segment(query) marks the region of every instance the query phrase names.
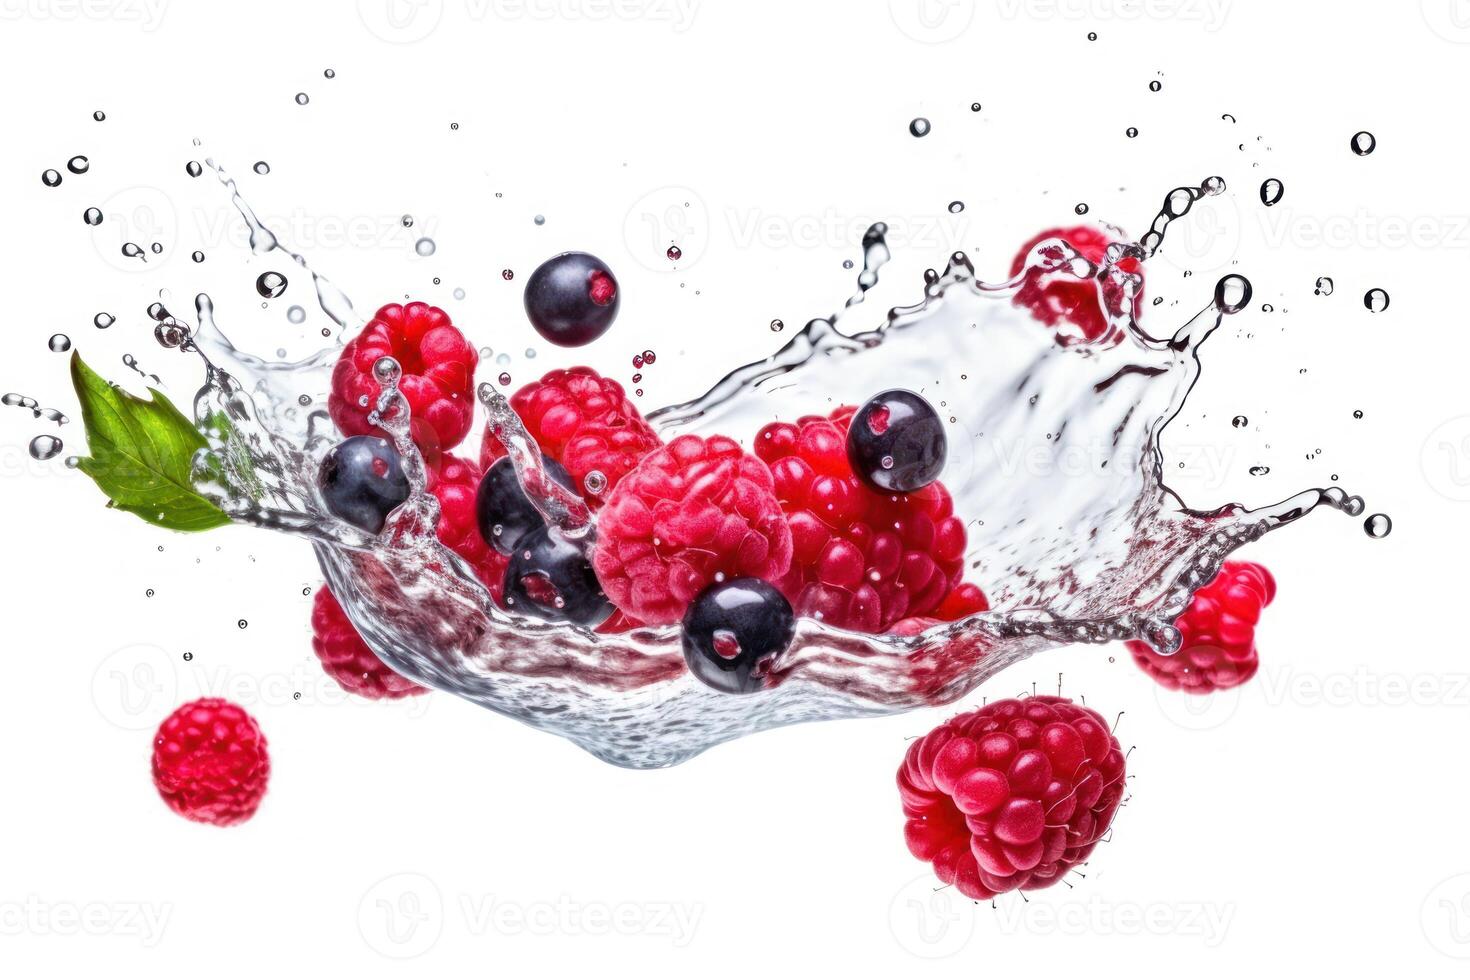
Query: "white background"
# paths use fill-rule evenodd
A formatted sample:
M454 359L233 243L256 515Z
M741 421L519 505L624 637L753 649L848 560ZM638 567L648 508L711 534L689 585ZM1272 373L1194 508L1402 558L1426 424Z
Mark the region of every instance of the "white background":
M540 347L519 312L523 275L554 251L583 247L613 262L626 297L615 331L579 356L627 380L634 352L656 349L642 405L684 398L775 343L770 320L797 325L846 299L863 226L886 218L896 254L869 311L915 298L921 270L963 247L986 277L1002 278L1016 245L1042 228L1073 222L1076 203L1138 235L1170 187L1220 173L1231 187L1147 269L1155 333L1201 307L1226 270L1250 276L1258 302L1206 345L1204 380L1171 438L1171 474L1191 504L1265 503L1331 477L1396 519L1392 536L1374 542L1350 518L1320 514L1254 547L1281 585L1259 633L1264 669L1247 689L1203 701L1158 692L1118 648L1060 649L1010 669L957 707L1057 683L1121 722L1133 789L1112 836L1072 885L976 907L945 890L905 851L893 774L908 740L957 709L772 732L719 748L671 772L621 772L561 741L442 694L395 705L349 701L321 674L307 644L313 561L304 543L237 527L188 538L106 511L89 480L24 452L44 423L0 408L7 638L0 695L0 961L9 975L258 976L267 969L363 976L741 976L757 968L866 976L989 976L1105 970L1225 977L1265 963L1428 976L1462 975L1470 952L1470 863L1462 750L1470 714L1462 554L1470 505L1470 408L1465 397L1466 135L1459 106L1470 79L1470 4L1165 0L789 2L690 0L354 3L0 0L6 322L0 385L77 414L51 333L63 330L108 377L130 384L129 352L182 404L198 383L192 362L153 344L143 308L169 288L181 313L199 289L215 294L224 324L248 347L305 354L322 318L289 328L284 307L308 299L304 282L264 310L250 283L277 262L252 259L220 188L183 170L207 153L238 174L261 214L367 309L408 294L444 304L479 344L510 353L517 383L571 357ZM233 697L260 718L274 756L271 789L254 821L229 831L185 823L165 809L147 778L152 728L178 703L206 693ZM47 190L38 176L81 152L92 170ZM145 266L118 255L123 234L166 247ZM1268 213L1255 195L1264 176L1283 179L1287 197ZM1392 294L1389 311L1369 316L1360 297L1376 285ZM1372 157L1348 152L1357 129L1377 134ZM413 254L415 232L438 242L432 259ZM76 422L60 430L69 452L84 450ZM79 218L93 204L110 215L95 231ZM1334 296L1312 296L1317 275L1335 278ZM922 141L906 133L919 114L934 124ZM119 319L106 333L90 326L102 309Z

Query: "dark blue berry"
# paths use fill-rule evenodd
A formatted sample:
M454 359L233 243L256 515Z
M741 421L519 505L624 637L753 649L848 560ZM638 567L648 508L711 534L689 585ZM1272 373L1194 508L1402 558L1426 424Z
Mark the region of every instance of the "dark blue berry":
M619 309L619 287L608 265L586 252L568 252L556 256L539 265L528 278L524 292L524 304L527 315L536 331L550 343L564 347L579 347L598 339L611 325Z
M904 389L890 389L872 398L854 415L848 431L847 455L855 474L876 491L888 493L910 493L926 487L940 476L947 454L947 440L941 420L931 405L920 395Z
M506 571L503 594L505 605L512 612L549 621L568 622L587 627L597 627L613 613L614 607L604 594L590 562L580 544L567 538L558 530L544 526L526 533L517 544Z
M685 659L690 671L705 684L724 693L747 694L764 689L772 661L790 645L796 625L791 605L776 587L759 578L740 578L707 586L689 606L682 621L682 642Z
M380 437L362 435L347 438L331 449L321 463L318 476L319 488L328 511L343 520L373 534L380 533L389 513L409 498L410 489L400 455L390 442Z
M544 526L544 521L521 487L510 457L500 457L486 472L478 488L476 502L477 523L484 540L503 555L510 555L519 541L529 532ZM572 478L561 464L543 456L543 467L551 478L564 487L575 492Z

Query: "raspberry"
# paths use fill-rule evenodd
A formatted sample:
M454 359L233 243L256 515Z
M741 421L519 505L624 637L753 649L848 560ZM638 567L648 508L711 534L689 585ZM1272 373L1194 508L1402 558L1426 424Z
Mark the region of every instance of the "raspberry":
M238 705L220 698L204 698L179 706L160 726L154 740L152 771L155 787L171 809L190 820L224 827L247 821L255 813L266 790L270 772L266 740L256 720Z
M373 366L382 356L394 356L403 370L400 387L411 408L413 440L430 456L457 445L469 431L474 407L472 386L479 355L443 310L418 301L407 305L391 304L383 306L358 336L346 345L333 371L328 407L331 417L344 435L384 434L367 420L382 389L373 375Z
M315 594L311 619L313 634L312 646L326 673L346 691L370 699L394 699L425 693L427 689L396 673L379 659L362 639L345 612L326 586L322 585Z
M1129 640L1126 644L1138 666L1163 687L1201 695L1243 684L1255 675L1259 665L1253 631L1263 608L1273 600L1276 588L1274 579L1265 567L1253 562L1226 561L1215 579L1195 593L1190 606L1175 624L1184 637L1180 649L1172 655L1161 655L1140 640Z
M897 774L908 848L917 859L931 862L938 878L979 901L1015 889L1049 887L1086 859L1109 826L1123 794L1126 759L1103 719L1095 711L1060 697L1036 696L996 702L949 720L912 744Z
M778 583L799 615L816 616L836 628L881 633L903 618L935 615L960 580L966 541L963 523L953 516L951 495L937 482L911 494L880 494L864 485L854 474L846 454L846 431L854 409L840 408L828 419L810 415L795 422L767 424L756 436L756 453L771 466L777 496L790 522L794 555L789 573ZM973 587L955 600L958 619L960 607L984 602L983 594Z
M609 493L645 456L661 444L658 437L625 395L621 384L584 366L548 372L540 381L526 384L511 399L511 405L542 452L562 463L594 509L606 501ZM485 468L506 452L487 426L482 444L480 464ZM593 471L600 472L607 483L595 493L587 490L584 478Z
M1100 304L1098 290L1091 281L1077 279L1065 273L1048 273L1032 268L1013 299L1014 303L1029 310L1034 317L1050 327L1065 323L1075 326L1086 340L1096 341L1108 331L1108 323ZM1030 251L1042 241L1053 238L1063 239L1078 253L1096 265L1101 265L1107 248L1114 240L1095 227L1078 226L1044 231L1030 239L1016 254L1010 272L1012 277L1020 274ZM1139 263L1130 257L1118 262L1118 269L1132 273L1140 272ZM1121 304L1121 296L1114 297L1110 294L1116 287L1105 281L1103 286L1109 301ZM1141 311L1143 294L1141 288L1134 299L1133 316Z
M593 565L606 594L618 608L649 625L675 623L701 589L721 576L726 579L749 576L775 582L789 569L793 537L773 491L772 476L766 465L728 438L685 435L651 453L615 488L600 516Z
M480 470L472 462L444 453L437 466L427 469L428 489L440 502L440 516L436 529L437 536L444 545L466 560L489 590L497 603L501 601L504 578L508 560L485 541L480 532L476 515L476 496L481 476Z

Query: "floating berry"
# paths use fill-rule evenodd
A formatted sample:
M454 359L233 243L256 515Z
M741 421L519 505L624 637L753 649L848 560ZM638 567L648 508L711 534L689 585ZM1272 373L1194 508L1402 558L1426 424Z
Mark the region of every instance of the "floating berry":
M413 441L428 455L453 448L469 433L475 403L472 393L474 371L478 363L478 353L442 310L419 301L405 305L391 304L381 307L357 337L347 343L333 371L328 406L332 419L344 435L383 434L367 417L375 410L382 385L372 370L379 359L391 355L402 368L398 386L410 405Z
M499 603L508 558L491 547L480 534L477 518L476 496L481 481L479 468L471 462L446 453L441 455L436 465L426 469L427 489L439 501L440 513L436 528L437 536L444 545L464 559Z
M542 516L527 497L518 480L514 466L508 457L502 457L491 465L480 482L476 498L476 511L478 528L483 539L503 555L511 556L517 543L529 532L545 526ZM546 473L559 484L576 493L571 477L562 465L544 456L542 462Z
M545 261L528 276L524 292L524 304L527 315L536 331L549 342L562 347L580 347L595 341L610 327L617 314L620 300L618 284L609 267L599 259L585 252L566 252Z
M890 389L872 398L857 411L849 427L846 442L847 456L853 471L873 489L881 493L911 493L932 485L942 471L947 454L947 440L941 420L931 405L920 395L904 389Z
M1049 887L1086 859L1108 829L1124 792L1125 759L1117 741L1097 712L1059 697L1040 696L996 702L952 719L911 744L896 777L906 821L905 840L913 856L931 863L940 881L979 901L1011 890Z
M1196 694L1204 694L1241 685L1255 676L1259 665L1254 632L1263 608L1273 600L1277 585L1267 568L1252 562L1226 561L1215 579L1194 594L1191 605L1175 623L1183 637L1180 649L1172 655L1159 654L1142 641L1132 639L1125 644L1141 669L1165 688Z
M1108 318L1104 315L1103 302L1115 303L1121 313L1122 299L1111 282L1104 281L1101 300L1097 282L1090 279L1079 279L1065 272L1047 272L1039 268L1031 268L1013 299L1015 304L1028 310L1035 318L1052 327L1069 324L1077 328L1085 340L1096 341L1108 332ZM1043 231L1025 243L1016 254L1011 267L1012 277L1020 274L1032 249L1048 239L1063 239L1079 254L1095 265L1102 265L1108 247L1115 241L1096 227L1084 225ZM1134 258L1124 258L1117 264L1120 270L1141 275L1141 265ZM1137 318L1142 308L1143 292L1140 288L1134 298L1132 315Z
M772 474L765 464L727 437L683 435L652 453L619 483L600 514L593 560L599 579L618 608L651 626L679 622L688 606L704 587L715 581L745 576L774 580L786 573L792 558L792 534L773 491Z
M612 489L649 453L660 445L660 440L627 398L619 382L599 375L589 367L577 367L553 371L516 391L510 403L544 455L562 463L577 483L576 489L594 510L601 507ZM506 451L488 426L482 443L481 466L487 468Z
M427 689L396 673L381 661L361 637L345 612L326 586L322 585L314 595L311 622L313 633L312 647L327 674L345 691L369 699L395 699L426 693Z
M240 823L254 815L266 790L271 770L266 741L256 720L241 707L221 698L203 698L180 706L160 726L153 742L152 773L156 788L169 808L190 820L224 827Z
M522 537L509 561L504 584L504 605L512 611L548 621L569 622L583 626L596 627L608 619L614 610L580 545L568 539L557 529L542 526Z
M372 534L381 532L388 514L409 498L410 489L399 452L386 440L376 436L351 436L333 447L324 458L319 468L318 483L326 507L333 515Z
M731 694L752 694L766 686L772 659L788 648L794 634L795 618L791 606L778 589L764 580L747 577L716 583L703 590L689 606L682 621L682 645L687 666L698 679L714 689Z

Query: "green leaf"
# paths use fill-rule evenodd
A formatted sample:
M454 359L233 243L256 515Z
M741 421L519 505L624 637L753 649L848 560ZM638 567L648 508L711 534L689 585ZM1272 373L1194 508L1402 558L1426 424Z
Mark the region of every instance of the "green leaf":
M77 467L90 476L110 499L110 506L132 513L157 526L182 531L202 531L229 523L228 515L196 490L191 477L194 452L208 445L193 423L161 393L150 388L151 401L142 399L108 383L85 364L75 351L71 360L71 376L79 400L91 455L80 459Z

